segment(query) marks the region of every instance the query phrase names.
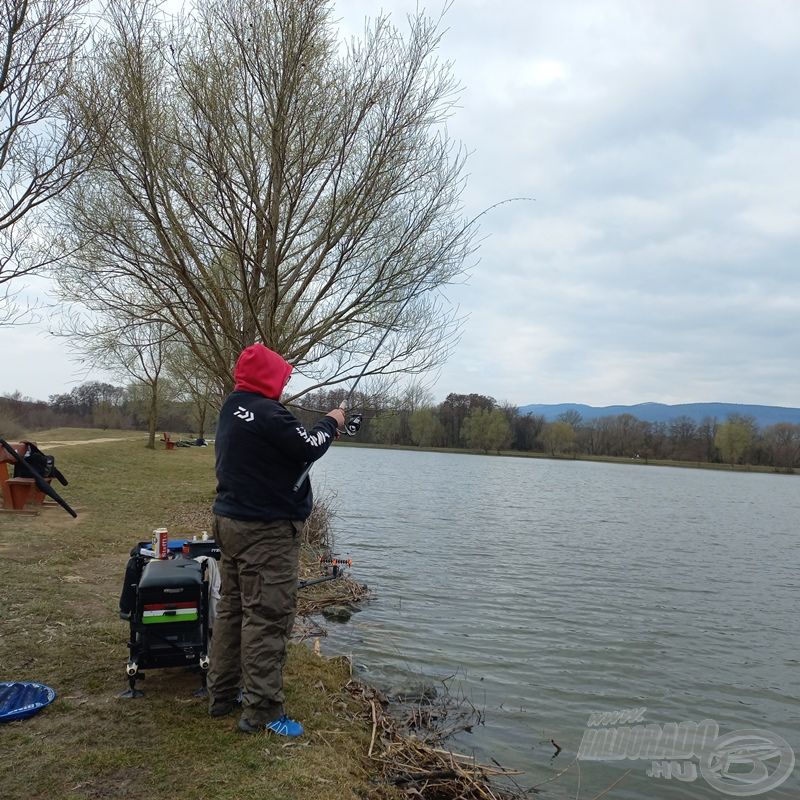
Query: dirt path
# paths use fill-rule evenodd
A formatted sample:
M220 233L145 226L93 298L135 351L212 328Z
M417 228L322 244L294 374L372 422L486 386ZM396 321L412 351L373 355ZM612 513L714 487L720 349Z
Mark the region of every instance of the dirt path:
M120 441L128 441L139 440L145 437L139 436L131 436L127 437L120 437L98 438L82 440L60 441L41 441L37 442L37 447L50 449L61 446L71 446L98 443L102 443Z

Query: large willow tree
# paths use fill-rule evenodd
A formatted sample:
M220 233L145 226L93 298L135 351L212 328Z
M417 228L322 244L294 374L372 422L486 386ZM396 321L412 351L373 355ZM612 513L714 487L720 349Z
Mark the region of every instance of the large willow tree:
M76 73L82 48L86 39L84 14L85 0L0 0L0 326L27 316L15 303L16 288L23 278L50 265L52 253L44 240L34 244L41 219L38 212L67 187L87 164L91 154L92 142L71 117L65 98ZM93 129L102 131L102 124Z
M449 139L444 125L458 93L448 66L436 60L440 24L421 15L410 18L403 35L385 17L368 22L360 38L342 42L329 3L322 0L216 0L178 21L163 17L153 2L111 0L104 34L96 45L94 75L74 98L74 112L87 128L105 133L91 171L64 198L59 216L64 253L59 279L63 295L122 327L142 320L167 324L220 389L230 388L232 362L241 348L258 340L281 353L309 379L309 388L345 383L357 376L421 372L442 363L458 329L458 319L441 290L461 274L475 240L474 226L461 215L464 152ZM97 95L113 102L98 110Z

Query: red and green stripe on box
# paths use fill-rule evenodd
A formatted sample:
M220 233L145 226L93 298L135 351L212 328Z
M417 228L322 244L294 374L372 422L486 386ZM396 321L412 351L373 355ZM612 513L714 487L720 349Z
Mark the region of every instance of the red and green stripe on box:
M199 619L197 602L190 601L165 604L145 604L143 607L143 616L142 620L143 624L173 623L186 622L195 622Z

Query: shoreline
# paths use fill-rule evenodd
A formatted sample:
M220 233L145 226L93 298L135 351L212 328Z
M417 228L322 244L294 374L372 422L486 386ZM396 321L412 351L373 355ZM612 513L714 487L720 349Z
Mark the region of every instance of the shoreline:
M349 663L316 655L309 642L291 644L285 674L287 709L307 727L299 741L284 741L273 735L246 737L236 731L236 717L210 718L204 701L191 695L200 686L197 674L180 668L147 670L142 699L120 699L126 687L127 627L118 617L117 604L130 547L155 528L165 526L176 536L190 535L213 496L213 448L149 451L138 441L93 442L59 450L58 465L70 483L61 492L79 514L74 520L55 505L43 507L37 516L0 513L0 550L4 557L4 579L0 587L0 656L5 680L44 682L58 693L54 703L32 718L0 726L7 756L0 765L4 797L49 800L147 796L153 800L207 796L222 800L284 800L295 795L314 800L373 797L394 800L432 781L450 797L482 797L463 788L471 782L482 781L490 768L463 763L442 748L429 748L420 756L419 741L413 737L401 742L376 690L354 681ZM46 441L79 437L50 431L38 435ZM495 798L511 797L502 786L491 783Z
M481 450L465 448L448 448L420 447L412 445L388 445L338 440L333 446L418 452L444 453L496 457L523 458L562 461L576 461L619 464L642 467L646 466L691 469L703 469L735 473L757 473L790 476L800 474L796 469L784 468L756 465L727 464L711 462L696 462L665 459L639 458L616 456L572 455L552 455L542 452L507 450L485 452Z

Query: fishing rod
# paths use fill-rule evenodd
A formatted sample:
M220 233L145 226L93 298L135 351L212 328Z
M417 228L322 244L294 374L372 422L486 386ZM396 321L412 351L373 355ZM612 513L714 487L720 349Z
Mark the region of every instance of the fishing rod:
M342 411L346 409L359 383L389 334L392 330L410 301L416 296L416 291L412 291L401 305L398 312L387 327L384 333L356 378L347 395L339 407ZM343 432L353 437L360 429L364 414L353 414L345 425ZM292 487L293 492L297 492L310 473L313 462L309 462Z
M297 588L302 589L307 587L325 582L331 581L341 576L337 575L330 575L314 579L308 580L302 580L298 581Z
M352 559L333 558L329 560L320 559L320 563L325 567L332 567L331 574L323 576L318 578L298 581L297 588L302 589L307 587L336 579L343 576L343 566L352 567Z
M78 515L71 507L33 467L23 459L16 450L4 439L0 438L0 444L13 458L15 462L19 464L30 474L39 490L54 500L74 518Z
M358 384L389 334L393 329L409 302L416 296L416 292L411 292L406 299L380 339L350 389L347 395L339 407L343 412L347 407ZM354 436L360 429L364 414L353 414L346 424L343 432L350 436ZM293 492L297 492L310 473L313 462L309 462L292 487Z
M417 291L428 277L427 271L421 277L410 292L375 347L350 389L345 399L339 407L344 411L351 399L358 384L380 349L389 334L394 328L410 301L417 296ZM473 225L481 218L493 210L508 203L520 201L535 201L535 198L525 197L514 197L499 201L486 208L470 220L459 232L463 232ZM351 436L357 433L363 420L363 415L357 414L350 419L345 426L344 432ZM313 462L309 462L292 487L293 492L297 492L310 473Z
M378 405L370 408L370 413L361 413L362 419L371 419L380 416L392 414L393 415L399 415L409 410L404 407L383 407ZM295 409L312 414L325 414L325 409L321 408L311 408L292 402L287 404L291 409Z
M360 429L363 419L363 414L357 413L350 416L341 432L337 428L337 433L344 433L349 436L355 436ZM297 492L302 484L307 478L314 462L309 462L292 487L292 492ZM345 399L339 407L343 412L352 395L352 389Z

